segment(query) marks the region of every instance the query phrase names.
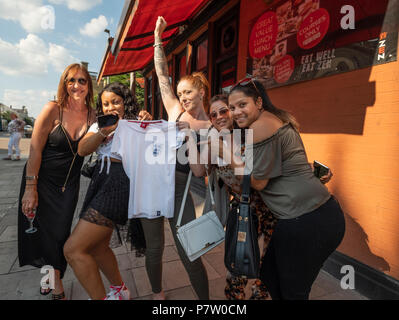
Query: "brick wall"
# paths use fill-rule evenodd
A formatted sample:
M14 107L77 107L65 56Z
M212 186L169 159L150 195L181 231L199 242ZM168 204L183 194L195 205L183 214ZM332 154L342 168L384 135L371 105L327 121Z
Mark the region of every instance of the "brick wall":
M301 126L301 133L307 152L309 161L317 160L331 167L335 176L328 185L329 190L338 198L345 213L347 227L344 240L337 250L393 277L399 280L399 92L399 61L386 64L274 89L269 91L272 102L279 107L291 111L297 118ZM251 1L251 6L258 6L259 10L242 10L247 2L243 0L241 4L239 52L238 61L246 62L249 27L248 22L266 7L263 1ZM238 80L245 76L246 63L239 63L238 72Z

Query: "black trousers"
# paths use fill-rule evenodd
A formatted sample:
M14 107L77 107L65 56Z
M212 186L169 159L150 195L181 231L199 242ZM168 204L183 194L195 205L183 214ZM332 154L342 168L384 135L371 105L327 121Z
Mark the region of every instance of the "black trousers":
M280 219L277 223L267 250L262 262L260 277L266 286L273 300L307 300L313 283L327 258L332 254L342 241L345 231L345 222L343 213L341 207L333 196L327 202L317 209L311 212L294 219Z

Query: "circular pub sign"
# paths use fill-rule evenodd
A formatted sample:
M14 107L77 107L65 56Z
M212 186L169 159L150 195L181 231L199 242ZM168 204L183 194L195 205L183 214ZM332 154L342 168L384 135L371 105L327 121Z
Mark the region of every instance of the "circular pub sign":
M325 8L320 8L307 16L305 20L301 24L299 30L297 33L297 42L299 46L303 49L309 49L314 47L321 42L327 33L329 28L330 22L330 17L328 12Z
M288 55L286 55L278 61L274 68L274 78L277 83L282 84L288 81L290 78L294 70L295 66L295 62L292 56Z
M249 42L249 49L251 57L260 59L266 55L271 54L274 47L275 46L278 33L278 27L277 16L275 12L270 11L265 13L260 17L252 28L250 37Z

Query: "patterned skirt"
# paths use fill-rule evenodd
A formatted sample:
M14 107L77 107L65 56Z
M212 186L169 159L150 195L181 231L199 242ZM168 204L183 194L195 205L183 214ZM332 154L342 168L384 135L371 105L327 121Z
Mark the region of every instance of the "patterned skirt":
M127 221L128 217L129 192L130 186L130 181L123 168L122 163L112 162L110 168L109 175L104 168L100 174L100 167L99 162L96 166L91 181L89 185L80 216L81 217L85 214L88 209L93 209L109 220L116 224L125 225Z
M129 201L130 181L123 168L123 163L111 162L109 173L107 174L105 168L100 172L100 162L96 166L91 181L89 185L80 215L80 218L92 223L105 226L116 229L117 234L120 244L123 240L131 242L131 247L143 252L145 248L145 243L144 232L141 225L140 219L130 219L128 225L128 213Z

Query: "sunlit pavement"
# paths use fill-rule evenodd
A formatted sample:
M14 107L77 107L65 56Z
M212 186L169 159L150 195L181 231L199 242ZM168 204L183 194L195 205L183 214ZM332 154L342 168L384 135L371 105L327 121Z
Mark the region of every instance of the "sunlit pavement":
M37 268L27 266L20 268L17 255L17 204L23 167L28 156L30 139L23 138L21 141L22 161L10 161L0 160L0 300L48 300L50 296L40 296L39 291L40 281L43 276ZM177 252L170 229L169 224L165 222L165 248L163 258L163 286L167 300L193 300L197 299ZM129 244L124 244L113 249L116 255L123 278L132 295L132 299L152 299L150 285L145 268L145 257L135 257L135 251L130 251ZM223 261L224 246L223 244L204 255L203 261L208 273L210 293L210 299L225 300L224 292L226 271ZM310 298L314 300L361 300L367 299L353 290L345 290L340 287L341 282L322 270L312 288ZM69 266L63 280L67 299L78 300L88 300L87 295L75 277L71 268ZM77 223L77 217L83 203L85 193L89 183L89 179L82 177L81 182L80 196L73 225ZM7 153L8 136L0 132L0 158L6 157ZM197 194L193 193L194 200L196 205L197 216L202 213L203 199ZM246 290L247 297L251 296L250 280ZM103 277L104 283L108 286L107 280Z

